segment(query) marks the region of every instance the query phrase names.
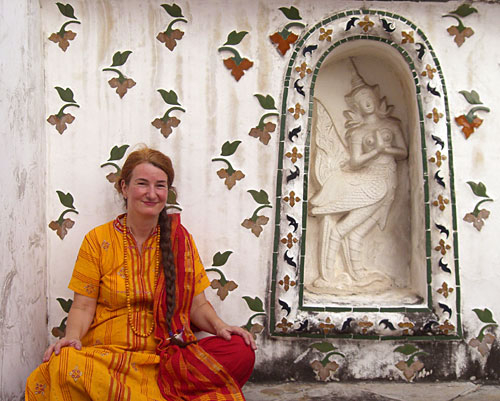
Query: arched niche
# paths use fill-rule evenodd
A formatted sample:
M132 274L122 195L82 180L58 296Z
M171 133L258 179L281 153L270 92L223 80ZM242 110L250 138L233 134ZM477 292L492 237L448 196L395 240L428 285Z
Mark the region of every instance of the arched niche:
M418 107L413 77L406 61L397 50L385 43L363 40L351 40L334 48L317 67L318 72L311 86L314 97L313 116L308 138L310 159L304 170L309 178L307 185L307 199L311 198L321 187L315 178L314 167L317 163L318 148L316 144L318 140L317 108L319 103L324 107L335 126L331 133L345 139L346 134L344 111L349 108L344 98L352 89L352 76L354 68L368 85L377 85L380 95L394 110L390 115L400 121L401 129L408 156L397 163L397 175L395 196L390 206L385 227L381 230L377 225L363 238L362 257L363 265L384 273L391 281L391 288L383 291L377 289L376 282L357 288L353 285L344 290L316 291L312 284L317 276L321 249L321 216L312 215L310 203L307 215L304 266L304 305L340 305L351 304L361 306L376 304L395 307L409 305L424 304L426 296L425 237L423 178ZM345 264L343 255L339 251L336 262L337 269L343 269ZM347 213L332 214L334 221L343 218Z
M452 152L446 89L439 63L426 37L418 27L403 17L382 11L368 10L354 10L337 14L322 21L303 33L292 54L284 81L280 125L280 150L276 194L277 207L273 261L270 333L276 336L313 336L367 338L396 338L408 336L427 338L457 338L461 336L456 223L452 167ZM384 227L374 227L363 237L362 260L365 265L375 266L392 280L389 286L371 288L362 286L355 291L331 291L325 284L319 292L312 285L317 275L321 249L322 217L314 214L314 197L322 186L314 170L318 159L319 106L332 122L334 132L342 139L346 134L344 111L348 108L345 96L353 90L353 68L367 85L378 85L381 98L394 107L390 116L399 121L408 156L397 162L397 184ZM339 252L335 264L346 266L346 253ZM335 213L331 219L333 225L344 218L346 213ZM443 287L456 289L444 296Z

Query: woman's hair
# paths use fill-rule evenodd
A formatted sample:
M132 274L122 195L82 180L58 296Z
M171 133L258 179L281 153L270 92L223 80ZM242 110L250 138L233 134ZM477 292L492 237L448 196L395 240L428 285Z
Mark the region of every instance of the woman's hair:
M166 318L167 329L170 331L171 327L171 320L173 316L175 305L176 274L174 257L172 249L171 238L171 224L165 206L160 213L158 222L160 226L160 246L162 259L161 260L165 278L165 282L167 303ZM130 153L122 167L118 180L115 183L115 187L120 194L122 193L122 182L128 185L132 176L133 169L143 163L149 163L165 172L167 176L168 189L171 190L174 177L174 172L171 159L159 151L145 146Z
M129 154L122 168L118 179L115 183L115 187L119 193L122 193L121 184L122 186L122 181L128 185L130 181L134 168L140 164L145 163L149 163L165 172L167 176L168 187L171 188L174 178L174 172L171 160L168 156L157 150L149 148L145 146Z

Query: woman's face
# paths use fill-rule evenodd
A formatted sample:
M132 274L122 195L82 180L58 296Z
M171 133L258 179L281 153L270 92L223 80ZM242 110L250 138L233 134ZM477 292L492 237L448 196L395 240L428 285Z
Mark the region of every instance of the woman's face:
M149 163L141 163L133 169L130 180L128 184L122 181L122 193L127 202L127 213L147 217L158 216L162 210L166 203L168 192L168 178L166 173L162 170Z
M376 108L377 102L374 95L371 90L365 89L361 89L355 96L355 101L359 106L363 114L365 115L374 113Z

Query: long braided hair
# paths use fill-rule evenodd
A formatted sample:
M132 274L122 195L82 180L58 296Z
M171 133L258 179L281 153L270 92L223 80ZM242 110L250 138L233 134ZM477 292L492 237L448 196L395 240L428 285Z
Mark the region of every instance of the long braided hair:
M175 264L171 241L171 221L164 206L159 216L158 222L160 226L160 241L161 259L165 280L167 307L165 319L168 331L171 332L171 321L174 311L176 302L175 295L175 289L176 275ZM158 150L152 149L145 146L131 153L127 158L122 168L118 179L115 183L115 187L120 194L122 194L121 186L123 181L128 186L135 167L143 163L149 163L165 172L167 179L168 188L171 189L174 178L174 172L171 159Z

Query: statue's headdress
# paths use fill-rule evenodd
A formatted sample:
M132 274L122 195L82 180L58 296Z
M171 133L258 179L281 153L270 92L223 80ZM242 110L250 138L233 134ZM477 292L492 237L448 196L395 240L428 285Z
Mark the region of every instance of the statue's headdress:
M378 99L380 99L378 85L368 85L359 73L357 68L352 57L349 57L352 65L351 76L351 90L345 97L346 101L351 108L355 107L353 103L354 96L362 89L367 89L373 92Z
M353 68L351 71L351 87L352 85L351 92L352 92L364 86L368 86L359 73L352 57L350 59Z

